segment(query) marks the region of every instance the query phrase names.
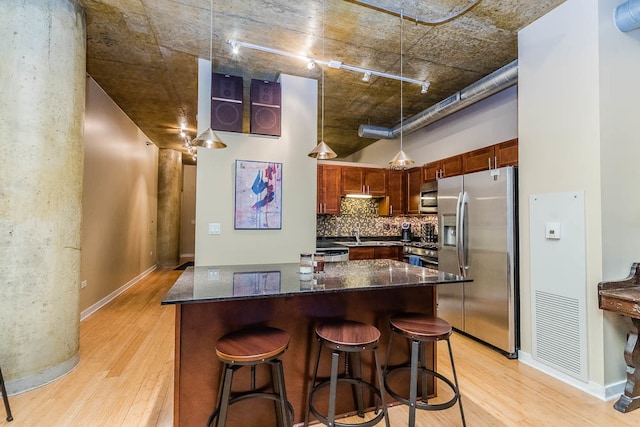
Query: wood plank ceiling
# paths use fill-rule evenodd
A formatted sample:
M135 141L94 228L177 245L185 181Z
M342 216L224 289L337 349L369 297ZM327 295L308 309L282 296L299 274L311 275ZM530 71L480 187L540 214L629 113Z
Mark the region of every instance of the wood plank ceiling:
M197 58L208 59L211 33L210 18L210 0L77 0L85 7L87 18L87 71L158 147L184 151L184 143L178 135L179 124L186 123L191 138L195 137L197 101ZM213 5L213 55L214 71L244 77L245 89L244 133L249 131L249 108L247 100L250 79L275 80L280 73L320 79L320 67L308 71L303 61L244 48L235 56L226 40L233 39L322 59L323 19L325 59L335 59L351 65L400 75L400 16L351 0L270 0L261 1L215 0ZM559 5L565 0L482 0L460 17L440 25L426 25L411 21L411 15L426 19L438 19L466 6L472 0L376 0L384 8L402 8L407 16L403 26L404 48L404 76L431 82L428 94L420 94L420 86L404 83L404 119L429 107L517 58L517 31ZM358 127L362 123L390 127L400 122L400 85L398 81L374 76L368 83L362 81L362 75L348 71L325 68L325 140L342 158L375 142L358 136Z

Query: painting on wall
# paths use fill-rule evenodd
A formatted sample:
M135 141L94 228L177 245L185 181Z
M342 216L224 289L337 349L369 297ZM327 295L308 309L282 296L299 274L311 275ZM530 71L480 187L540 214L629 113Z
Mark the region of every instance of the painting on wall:
M282 163L236 160L235 181L235 205L234 228L238 230L253 230L258 229L265 230L282 229Z

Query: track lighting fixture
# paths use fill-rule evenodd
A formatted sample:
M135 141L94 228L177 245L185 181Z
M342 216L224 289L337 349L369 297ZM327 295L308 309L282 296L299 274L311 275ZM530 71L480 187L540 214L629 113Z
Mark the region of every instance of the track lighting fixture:
M362 78L362 81L365 82L369 82L371 77L371 72L365 72Z
M334 69L341 69L361 73L366 76L368 74L370 79L373 75L380 77L388 78L418 85L424 90L424 86L428 87L430 83L425 81L406 77L402 75L396 75L346 64L340 61L334 60L329 60L313 58L276 49L236 40L229 39L227 42L234 50L240 47L243 47L264 52L302 60L308 64L312 62L319 65L327 66Z

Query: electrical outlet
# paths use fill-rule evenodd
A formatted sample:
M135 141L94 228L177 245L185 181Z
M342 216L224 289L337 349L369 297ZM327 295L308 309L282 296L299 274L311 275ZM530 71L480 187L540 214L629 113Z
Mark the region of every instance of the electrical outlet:
M217 269L208 269L208 280L211 281L215 281L219 279L219 270Z

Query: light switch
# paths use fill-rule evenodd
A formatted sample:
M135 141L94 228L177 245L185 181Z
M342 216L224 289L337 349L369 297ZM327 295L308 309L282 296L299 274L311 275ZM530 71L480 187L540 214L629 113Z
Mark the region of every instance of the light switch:
M211 235L219 235L221 232L221 227L220 223L209 223L208 226L208 234Z
M550 223L546 223L545 226L545 235L546 239L557 240L561 238L561 224L557 222L552 222Z

